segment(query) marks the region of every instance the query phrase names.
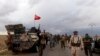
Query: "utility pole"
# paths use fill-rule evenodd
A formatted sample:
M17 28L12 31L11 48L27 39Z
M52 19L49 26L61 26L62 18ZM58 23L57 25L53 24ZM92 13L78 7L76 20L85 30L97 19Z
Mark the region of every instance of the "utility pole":
M93 29L95 25L94 23L90 23L89 25L91 28L91 35L93 35Z

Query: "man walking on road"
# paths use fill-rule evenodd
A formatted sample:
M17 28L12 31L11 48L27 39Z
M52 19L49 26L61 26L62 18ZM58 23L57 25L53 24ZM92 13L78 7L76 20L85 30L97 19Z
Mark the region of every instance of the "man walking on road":
M85 38L83 39L84 43L84 49L86 56L91 55L89 56L93 56L92 53L91 46L92 48L91 42L92 44L92 38L87 34L85 34Z
M65 48L65 37L66 36L62 35L61 40L61 48Z
M80 53L82 49L83 51L83 44L82 37L78 35L78 31L74 31L73 34L70 39L69 46L71 50L71 55L74 56L81 56Z
M41 33L41 37L39 50L39 56L43 56L43 51L46 47L46 42L45 33Z

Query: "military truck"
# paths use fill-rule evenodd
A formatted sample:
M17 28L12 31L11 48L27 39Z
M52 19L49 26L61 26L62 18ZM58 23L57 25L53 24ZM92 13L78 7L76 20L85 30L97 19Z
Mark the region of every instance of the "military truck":
M22 25L24 24L15 24L11 25L6 25L5 27L7 31L8 35L7 37L8 39L6 41L7 47L8 45L8 50L10 50L14 53L25 52L29 51L27 52L32 52L36 51L36 45L39 38L40 37L38 37L36 32L32 32L31 30L27 31L26 32L26 28Z

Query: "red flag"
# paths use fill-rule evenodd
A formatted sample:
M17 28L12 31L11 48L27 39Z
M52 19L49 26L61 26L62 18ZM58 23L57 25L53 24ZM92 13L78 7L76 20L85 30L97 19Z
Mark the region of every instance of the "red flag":
M40 20L41 18L41 17L37 15L36 14L34 19L36 20Z

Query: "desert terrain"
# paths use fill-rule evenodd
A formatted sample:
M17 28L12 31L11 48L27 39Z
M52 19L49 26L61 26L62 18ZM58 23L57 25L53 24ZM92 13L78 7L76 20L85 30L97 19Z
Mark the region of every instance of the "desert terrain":
M7 39L6 35L0 35L0 56L6 56L8 53L7 47L5 41Z
M0 50L7 48L5 42L6 38L7 39L6 35L0 35Z

